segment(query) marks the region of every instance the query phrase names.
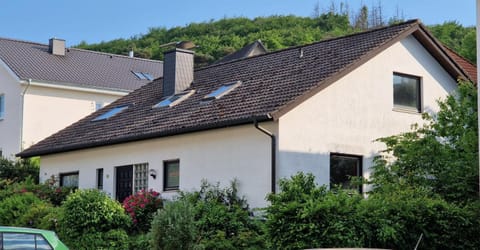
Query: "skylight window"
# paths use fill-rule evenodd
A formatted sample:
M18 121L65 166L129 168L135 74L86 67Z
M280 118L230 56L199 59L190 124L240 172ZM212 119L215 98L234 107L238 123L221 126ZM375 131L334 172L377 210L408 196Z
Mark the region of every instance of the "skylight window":
M150 73L142 72L137 72L133 71L131 72L141 80L150 80L150 81L154 79L152 75Z
M124 105L122 106L118 106L101 115L100 115L91 121L98 121L108 119L125 110L128 108L128 105Z
M242 82L240 81L234 81L236 82L231 82L223 85L217 89L205 96L204 97L203 99L207 101L209 100L218 99L227 94L233 90L240 85L241 85Z
M166 106L171 107L178 104L179 103L186 99L190 96L196 91L194 90L189 90L191 91L186 91L170 96L165 98L161 101L152 107L155 107L153 108L168 107Z

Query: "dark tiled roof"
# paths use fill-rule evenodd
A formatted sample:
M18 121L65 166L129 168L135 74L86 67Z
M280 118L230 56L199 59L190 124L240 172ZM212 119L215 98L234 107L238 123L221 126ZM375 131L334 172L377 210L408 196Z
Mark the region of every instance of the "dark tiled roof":
M21 79L25 80L30 79L61 84L72 84L76 86L95 88L129 91L136 89L150 81L147 80L140 80L131 72L134 71L149 73L156 78L161 77L163 70L163 63L159 61L143 59L111 54L72 48L67 48L64 56L54 55L49 52L49 46L44 44L35 43L9 39L0 38L0 59Z
M233 53L228 55L217 61L213 64L223 63L236 60L241 59L247 58L252 56L264 54L268 52L268 51L260 40L258 40L248 45Z
M151 108L162 99L162 78L144 86L103 109L85 118L35 145L19 154L24 157L49 154L106 145L153 138L209 129L251 123L255 120L262 121L277 119L281 115L373 57L396 42L415 32L423 32L424 28L418 21L414 20L400 24L334 39L322 41L308 45L283 50L249 58L214 65L194 71L194 82L190 88L196 91L192 96L175 106L162 108ZM207 103L202 103L203 97L223 84L235 81L242 81L241 85L220 99ZM92 122L91 120L117 106L126 104L131 105L129 109L107 120Z

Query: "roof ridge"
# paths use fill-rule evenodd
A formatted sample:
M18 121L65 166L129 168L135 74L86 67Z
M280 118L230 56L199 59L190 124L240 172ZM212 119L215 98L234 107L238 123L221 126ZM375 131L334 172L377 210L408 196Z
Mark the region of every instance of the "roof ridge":
M106 55L124 58L131 59L139 60L144 61L156 62L163 63L163 61L159 60L151 59L136 57L131 57L127 55L116 54L112 53L97 51L85 49L78 48L72 47L66 48L68 50L75 50L83 52L91 53L96 54Z
M196 69L195 72L214 67L231 63L235 63L240 61L252 59L258 57L265 56L286 51L298 49L304 47L322 43L327 42L343 39L354 36L374 32L385 29L389 29L395 27L408 24L411 26L413 25L417 25L421 23L420 19L411 19L397 24L379 27L374 28L363 31L342 36L324 39L325 40L316 41L311 43L289 47L281 49L275 51L267 52L263 54L256 55L249 57L241 58L215 64L208 65L204 67Z
M123 55L105 52L96 51L78 48L72 47L67 47L65 48L68 52L68 50L75 50L83 52L93 53L97 54L114 56L117 57L121 57L138 60L144 61L157 62L163 63L163 61L159 60L150 59L135 57L130 57L127 55ZM49 47L49 45L45 43L36 42L24 40L11 38L0 37L0 40L4 40L13 42L17 42L27 44L37 45L40 46Z
M43 43L30 41L26 40L10 38L2 37L0 37L0 40L5 40L14 42L18 42L32 44L45 46L49 46L48 45Z

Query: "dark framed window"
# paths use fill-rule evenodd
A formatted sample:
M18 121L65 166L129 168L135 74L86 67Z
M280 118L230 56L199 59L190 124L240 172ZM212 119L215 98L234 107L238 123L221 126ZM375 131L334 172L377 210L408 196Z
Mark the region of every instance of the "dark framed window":
M67 187L74 187L78 188L79 184L79 172L77 171L78 172L61 173L60 176L60 186Z
M351 182L351 177L358 177L362 176L362 156L343 154L332 153L330 156L330 187L339 186L345 189L358 189L361 194L362 191L362 187L353 185Z
M180 172L179 160L172 160L170 161L164 161L164 191L174 190L178 190L179 188L179 182Z
M421 113L421 78L416 76L409 75L397 73L394 73L393 78L393 91L394 107L402 109L410 109Z
M97 180L97 189L102 190L103 190L103 183L104 169L102 168L100 168L96 170L97 174L96 173Z

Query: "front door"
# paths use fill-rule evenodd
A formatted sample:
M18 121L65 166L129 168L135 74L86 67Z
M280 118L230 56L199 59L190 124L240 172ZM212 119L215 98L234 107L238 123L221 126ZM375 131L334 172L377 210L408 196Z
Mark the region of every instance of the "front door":
M126 166L116 167L116 198L119 202L123 202L125 198L131 195L133 190L132 186L133 180L133 165L128 165L130 166Z

